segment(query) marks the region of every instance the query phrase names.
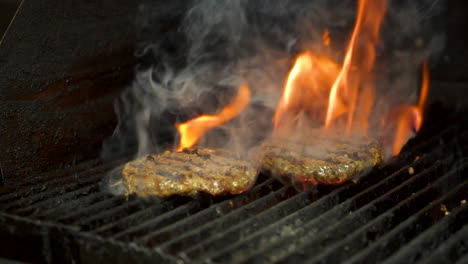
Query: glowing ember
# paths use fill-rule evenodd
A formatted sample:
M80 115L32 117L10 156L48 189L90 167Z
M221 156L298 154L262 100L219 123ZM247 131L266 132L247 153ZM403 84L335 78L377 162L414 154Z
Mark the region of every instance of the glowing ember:
M249 87L246 85L242 85L232 103L224 107L218 114L214 115L203 115L193 119L181 124L177 125L177 128L180 134L180 142L177 151L181 151L185 148L189 148L196 144L202 135L209 130L218 126L232 119L238 115L248 104L250 100L251 93Z

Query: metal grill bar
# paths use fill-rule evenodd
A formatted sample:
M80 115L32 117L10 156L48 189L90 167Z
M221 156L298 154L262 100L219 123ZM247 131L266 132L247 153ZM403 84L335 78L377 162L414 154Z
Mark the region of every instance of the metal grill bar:
M252 257L246 259L247 262L252 261L262 263L264 262L275 261L295 252L304 253L304 247L309 246L319 251L324 249L333 243L343 238L346 234L364 224L369 220L379 215L389 209L400 199L411 193L410 189L424 184L427 177L435 178L437 174L435 172L440 170L440 163L436 163L432 168L428 169L409 180L412 184L405 182L394 189L385 188L389 185L377 185L384 188L369 188L374 192L364 192L349 200L311 221L304 220L296 229L290 230L287 235L281 235L279 241L262 248L254 252ZM381 197L368 204L368 197ZM286 247L283 245L294 245ZM382 197L381 193L386 193Z
M93 193L83 197L79 197L78 199L59 204L55 207L49 208L35 214L35 218L43 220L52 220L57 219L62 216L70 213L75 212L81 208L86 208L100 201L105 200L110 198L110 194L101 192L96 192L98 193Z
M259 215L260 219L252 218L244 224L236 225L226 230L225 233L216 233L216 236L205 241L197 241L194 246L186 251L182 255L191 259L200 257L203 253L205 255L209 252L219 250L233 244L243 237L250 235L260 228L255 224L262 223L261 227L267 226L276 220L285 216L284 212L288 209L295 208L296 202L304 200L295 197L272 208L273 212L269 210ZM313 205L317 209L326 210L334 206L348 197L358 192L358 190L363 190L373 184L381 180L386 173L372 173L372 177L365 177L361 180L359 185L349 185L337 190L320 200L316 201ZM291 217L291 222L295 221L295 217ZM291 224L287 222L288 218L286 218L284 224ZM272 232L275 230L271 230L264 232L267 233ZM312 217L309 215L303 218ZM288 213L295 211L297 210L293 210ZM271 228L276 230L276 227Z
M247 202L255 200L255 197L249 197L245 194L230 200L226 200L202 211L192 216L186 218L182 220L155 232L153 232L139 239L139 243L144 244L151 244L155 245L163 242L171 238L176 237L193 229L210 221L228 213L246 204ZM258 193L262 188L264 193L276 190L281 186L275 180L271 179L253 188L256 189L251 193ZM274 186L270 185L275 182Z
M310 254L309 252L304 252L303 256L308 256L312 258L307 262L319 262L323 261L333 263L339 262L349 258L352 252L357 252L375 241L385 234L408 217L412 215L428 214L428 212L437 212L437 206L425 206L434 199L432 198L444 193L447 189L455 187L458 181L454 180L455 174L460 172L459 169L445 175L432 184L403 200L395 207L364 225L359 229L353 232L345 233L333 233L333 236L340 237L343 239L334 245L319 253ZM468 190L468 180L465 183L454 190L451 194L432 202L432 204L440 204L436 201L445 202L455 199ZM444 216L440 212L437 216L431 219L435 221ZM297 255L288 257L285 262L297 259ZM415 225L416 218L412 218L410 224Z
M237 225L226 230L226 233L218 233L215 238L210 238L205 241L197 241L194 246L181 254L181 256L187 259L197 259L202 256L206 256L209 252L226 249L226 247L230 247L242 237L250 235L259 229L255 224L257 219L253 218L250 223L248 220L245 225ZM359 185L352 185L339 189L327 197L314 203L318 207L322 207L326 204L330 204L331 200L334 200L330 207L336 205L341 197L345 198L350 196L349 193L353 189L358 187L364 189L369 187L368 183L374 183L383 179L378 177L386 174L382 172L380 173L372 173L372 177L368 178L366 177L361 180ZM266 211L265 214L265 219L262 219L261 223L265 223L262 227L268 226L271 222L267 219L275 220L274 216L278 213ZM397 168L399 167L395 163L386 167ZM426 166L432 162L431 159L421 166ZM266 231L266 233L273 232L278 227L273 227L272 230ZM407 170L410 166L402 168L401 171ZM287 218L282 220L287 222L283 225L288 225ZM256 241L252 244L256 244L260 241ZM292 218L291 222L294 222L294 218ZM429 140L428 144L433 143ZM320 204L321 200L325 203ZM248 225L252 223L252 227ZM445 132L446 136L449 133ZM290 207L289 203L287 206Z
M267 228L264 232L268 234L277 230L277 226L268 226L280 218L283 225L293 225L297 218L306 219L310 218L323 212L330 209L354 194L365 189L380 180L379 176L385 174L378 174L376 178L363 179L362 184L358 185L351 184L334 191L321 199L309 205L307 209L298 210L291 210L294 208L301 209L308 203L316 199L313 194L315 190L312 190L290 199L255 217L244 223L239 224L220 232L214 232L214 237L204 241L196 241L184 254L192 259L196 259L211 252L213 253L233 245L242 238L253 234L262 228ZM251 242L256 245L259 241L256 240ZM308 196L305 200L303 196Z
M66 185L66 184L71 182L76 183L77 177L67 177L63 179L57 179L53 181L46 183L42 184L38 184L25 188L0 196L0 203L3 204L10 203L14 201L19 200L30 197L31 195L40 193L45 191L49 188L54 188Z
M232 210L256 199L261 196L262 193L269 192L279 189L282 186L273 179L269 179L253 188L251 192L236 197L232 203L232 207L228 200L223 203L215 205L207 209L203 210L204 213L200 214L194 214L197 211L187 212L181 212L182 215L194 215L195 217L194 221L183 220L187 218L176 218L170 223L173 224L174 223L183 225L187 223L195 226L199 225L204 224L206 219L202 219L205 217L216 217L221 211L223 207L226 211ZM134 234L132 238L136 239L140 237L140 243L145 243L145 240L149 241L153 235L152 230L156 230L152 228L148 231L149 226L153 225L150 223L158 223L158 219L154 219L139 225L137 225L131 228L133 230L141 230L137 232L132 231ZM179 226L180 230L190 227L185 227ZM165 228L162 224L159 228ZM114 238L119 239L119 235ZM162 235L159 239L163 239ZM188 206L187 209L191 207ZM181 221L179 224L179 220ZM159 234L155 234L156 236Z
M48 175L47 180L34 179L32 184L25 184L0 190L0 208L4 211L0 215L0 220L11 213L12 219L23 219L41 225L39 219L47 224L40 233L50 233L52 237L58 237L80 248L67 253L76 257L91 248L109 250L105 245L122 250L134 260L138 260L138 254L145 254L147 261L153 257L170 261L201 262L311 262L330 262L373 263L387 260L391 263L411 260L425 262L436 260L464 261L468 259L467 235L468 203L459 202L468 199L468 181L466 175L468 163L462 160L467 153L468 129L461 121L456 126L446 128L444 122L438 122L432 127L425 126L415 139L410 140L402 154L393 159L382 168L375 169L355 184L349 183L338 186L322 186L298 193L289 185L285 186L270 177L261 177L252 189L240 195L225 197L214 197L203 195L192 198L175 197L167 199L114 196L100 189L98 182L117 164L100 166L68 177L63 171ZM441 205L445 205L451 212L447 216L441 210ZM38 240L47 242L51 238L45 237ZM443 132L434 134L435 130Z
M443 244L438 247L433 253L423 259L421 263L454 263L465 254L468 254L468 224L464 224L466 225L462 228Z
M93 233L106 237L112 236L114 234L121 232L130 227L136 226L142 222L145 222L155 217L155 216L163 214L174 208L171 203L162 203L158 202L158 203L151 205L144 209L129 215L118 220L114 222L109 223L92 230Z
M61 223L68 224L78 221L84 217L88 217L100 212L106 208L111 208L119 205L128 201L125 197L114 196L110 196L112 197L105 199L107 200L100 201L92 205L85 208L82 208L73 212L71 212L60 217L57 221Z
M458 260L455 264L464 264L468 263L468 254L465 254L463 257Z
M192 245L196 240L206 236L211 233L222 230L223 227L230 226L254 216L260 212L269 208L275 204L295 194L293 188L289 186L285 186L279 190L271 193L263 197L233 211L227 214L220 214L218 218L208 223L206 223L200 228L192 239L184 240L181 242L173 244L169 247L166 246L169 244L164 244L163 248L169 252L176 252L185 247ZM151 244L148 246L155 246Z
M98 185L92 185L90 186L88 185L73 191L67 192L59 196L53 196L49 198L25 207L19 209L15 211L15 214L23 216L30 216L35 217L34 216L42 211L53 208L60 205L80 198L81 197L86 197L90 194L98 190Z
M97 183L102 177L99 175L95 175L94 177L81 181L76 182L63 186L58 186L50 190L31 195L20 199L14 202L9 203L2 209L7 212L16 211L16 209L25 207L30 206L42 201L56 198L57 196L71 192L81 188L86 189L89 185Z
M133 199L130 201L126 202L114 207L109 208L109 210L104 210L98 214L92 215L88 217L80 219L79 224L82 230L91 230L110 222L113 222L127 215L134 213L147 207L151 205L151 203L140 199ZM78 222L75 223L78 224Z
M228 243L233 243L239 240L242 236L253 232L261 227L267 226L272 220L281 218L298 209L303 207L309 202L311 202L312 196L310 192L304 192L284 201L275 206L270 209L253 216L240 222L229 225L225 225L219 221L212 227L211 223L205 225L198 230L194 230L187 232L180 236L173 238L159 247L166 252L177 252L177 250L184 250L197 249L201 248L201 250L196 252L197 256L206 253L215 252ZM195 259L196 255L191 255L189 259ZM192 247L195 245L199 247Z
M129 228L113 235L112 238L117 240L124 241L131 241L138 237L148 233L152 230L156 230L176 221L178 221L188 215L195 213L208 204L206 200L200 198L193 201L178 207L173 210L169 211L154 218L144 222L140 224Z
M400 250L384 263L400 263L403 261L416 262L422 257L429 255L436 247L442 243L453 233L457 231L465 224L468 217L468 204L464 204L452 209L449 215L445 216L442 220L427 230Z
M443 217L443 213L440 209L441 204L447 201L447 196L429 204L427 208L426 208L416 215L412 216L398 227L382 237L381 239L374 243L369 247L362 251L351 259L350 260L351 263L374 263L387 257L412 237L423 231L424 226L418 221L422 221L426 227L434 223ZM466 192L466 185L463 185L449 193L449 197L455 195L453 199L454 201Z
M44 191L49 188L61 186L78 181L97 174L103 174L122 163L125 160L119 160L107 163L103 165L95 167L85 167L91 164L99 165L95 161L88 163L84 166L80 164L72 170L61 170L45 176L35 178L26 183L18 185L13 188L5 188L5 192L0 192L0 204L7 203L20 198L29 196L29 195Z
M433 249L432 247L437 245L443 241L439 241L445 239L450 235L445 232L450 232L452 228L459 228L461 223L459 222L467 219L465 218L468 217L468 205L464 205L454 209L451 214L447 216L439 223L432 229L427 230L430 231L435 231L438 233L442 234L442 237L435 239L434 244L427 241L422 242L421 240L426 238L428 236L423 233L422 238L417 239L413 242L408 244L409 247L415 244L422 243L425 245L429 246L429 248L423 250L423 247L415 247L413 252L408 252L407 247L406 247L383 263L401 263L402 259L404 261L413 262L417 261L421 257L428 253L427 250ZM440 230L444 228L448 230ZM419 246L424 246L422 245L416 245Z
M325 227L334 219L339 219L347 214L352 208L356 209L377 197L379 197L389 189L395 187L401 182L409 177L407 173L409 167L405 167L394 173L385 180L379 182L371 187L363 186L364 190L358 193L350 193L347 197L354 196L353 199L346 200L342 203L338 205L334 204L324 210L320 204L320 200L282 219L273 225L254 233L240 241L231 245L228 245L213 258L214 261L237 259L240 255L244 256L259 254L258 250L265 250L264 246L261 241L267 241L270 246L280 238L285 237L292 241L297 237L297 234L304 234L304 229L303 225L311 219L316 219L310 224L319 224ZM426 158L422 158L413 165L416 171L421 170L426 166L428 162ZM350 185L350 189L356 188L357 185ZM318 219L316 217L321 215ZM316 226L313 228L320 228Z

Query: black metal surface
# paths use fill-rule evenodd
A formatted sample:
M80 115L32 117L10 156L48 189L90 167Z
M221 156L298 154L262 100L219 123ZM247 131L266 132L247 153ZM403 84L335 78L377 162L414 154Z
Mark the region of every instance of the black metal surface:
M468 202L468 162L465 158L468 151L468 128L459 115L447 115L440 109L432 115L433 120L443 117L443 121L426 123L418 136L406 145L401 155L364 177L356 184L346 184L339 186L322 186L302 192L263 175L252 189L238 196L226 197L200 196L192 199L177 197L167 199L113 196L100 187L100 181L110 169L125 161L101 165L92 162L82 166L80 171L71 175L62 170L27 185L0 189L0 254L7 257L27 261L98 263L153 263L157 261L177 262L248 263L296 262L327 263L349 262L354 263L407 263L426 262L450 263L466 260L468 252L467 242ZM25 254L24 245L31 249Z
M0 157L0 165L6 186L31 181L30 176L35 176L39 173L72 166L77 163L94 158L98 155L102 140L112 133L116 123L112 104L122 89L132 80L135 61L133 55L136 36L133 24L137 6L137 2L121 1L65 1L59 2L47 0L36 1L24 0L17 12L7 31L3 37L1 21L6 18L11 19L11 12L15 12L19 1L9 0L0 2L0 123L0 148L4 152ZM10 9L10 15L6 13Z

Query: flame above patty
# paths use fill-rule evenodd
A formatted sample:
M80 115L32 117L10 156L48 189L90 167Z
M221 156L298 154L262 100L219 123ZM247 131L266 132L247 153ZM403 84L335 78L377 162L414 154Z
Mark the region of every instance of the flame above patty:
M374 136L379 133L371 130L371 118L376 102L376 93L374 85L374 66L376 58L376 46L379 40L380 29L387 10L387 0L358 0L357 17L342 63L338 63L329 57L307 50L302 52L297 56L293 65L286 78L282 94L275 111L273 119L274 129L274 134L295 133L303 133L302 129L310 129L310 126L297 125L305 119L314 127L320 127L326 133L342 134L346 136ZM421 128L423 119L423 110L426 102L429 86L429 73L427 63L423 67L423 73L422 86L418 105L397 105L389 114L383 114L387 123L392 123L391 132L393 143L388 146L392 148L391 154L397 155L406 141L410 138ZM248 105L250 97L250 90L247 85L241 85L238 94L231 104L226 106L217 115L203 115L178 125L177 128L180 134L180 142L177 150L193 147L205 132L234 118ZM329 29L325 29L322 38L323 46L329 48L331 41ZM380 129L388 130L390 126L385 126Z
M237 96L234 99L232 103L224 107L218 114L214 115L203 115L193 119L181 124L177 125L177 128L180 134L180 142L177 151L181 151L185 148L189 148L196 144L202 135L209 130L218 126L234 118L249 104L251 93L250 88L246 85L242 85L239 89Z
M299 120L305 116L312 125L322 127L325 132L332 133L341 133L347 136L368 136L370 132L370 121L375 102L375 90L373 82L373 68L375 63L376 53L375 49L379 39L380 28L387 9L387 0L359 0L356 23L341 66L330 58L305 51L298 55L293 66L286 79L282 96L278 104L273 121L275 126L275 133L282 135L284 130L294 131L303 127L298 126ZM424 63L423 78L419 105L405 105L397 106L391 113L396 124L393 131L394 141L392 145L392 154L397 155L406 141L418 131L422 124L423 109L425 104L429 87L429 76L427 63ZM331 41L329 31L325 30L322 36L323 44L328 47Z

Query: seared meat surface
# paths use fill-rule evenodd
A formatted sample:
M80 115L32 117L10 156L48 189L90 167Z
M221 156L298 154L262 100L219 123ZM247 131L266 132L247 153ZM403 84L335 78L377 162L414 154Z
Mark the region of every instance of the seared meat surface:
M168 197L172 195L192 196L202 192L208 193L213 195L236 194L246 191L253 183L256 177L256 171L250 162L240 159L234 153L226 150L218 149L206 149L185 150L181 152L175 152L167 151L159 155L147 155L124 165L122 172L123 180L122 184L127 194L135 193L140 196L144 196L153 195L161 197Z
M259 153L261 162L262 170L270 172L274 176L278 176L281 178L290 178L296 182L308 182L315 185L319 183L330 184L335 184L350 180L355 180L361 175L383 161L383 156L381 147L376 140L364 137L354 138L341 138L315 134L305 140L293 141L284 139L267 141L260 148Z

